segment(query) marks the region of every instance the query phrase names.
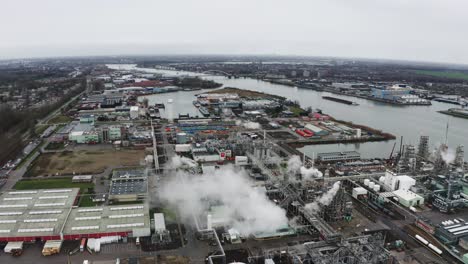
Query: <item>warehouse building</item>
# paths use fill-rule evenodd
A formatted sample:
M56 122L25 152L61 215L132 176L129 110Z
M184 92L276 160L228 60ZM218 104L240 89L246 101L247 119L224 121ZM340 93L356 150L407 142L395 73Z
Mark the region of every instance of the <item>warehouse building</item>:
M447 244L454 244L458 243L460 239L464 237L468 237L468 224L464 220L458 219L454 219L452 220L448 220L441 223L435 230L435 236L440 239L442 243Z
M67 221L63 228L64 240L76 240L85 237L99 238L105 236L130 236L134 237L147 236L151 235L150 227L149 210L147 205L143 204L137 204L133 205L117 206L85 207L72 209Z
M356 151L345 151L343 152L337 152L319 153L317 154L317 158L319 161L326 162L348 161L353 160L359 160L360 158L360 153Z
M74 206L78 199L79 188L69 188L67 189L44 189L6 192L0 195L0 241L29 241L66 240L80 239L82 237L99 237L116 235L125 236L137 236L150 235L150 225L148 205L144 204L117 206L86 207L82 208Z
M402 205L406 207L419 206L424 204L424 198L421 196L413 192L408 190L404 190L400 189L401 190L394 191L393 194L398 198L398 202Z
M402 96L409 95L411 91L411 87L403 84L397 84L390 87L373 87L372 90L372 96L376 98L395 101L401 100Z
M304 125L304 128L310 130L314 135L321 136L328 135L329 133L328 131L322 128L317 126L310 123L308 123Z

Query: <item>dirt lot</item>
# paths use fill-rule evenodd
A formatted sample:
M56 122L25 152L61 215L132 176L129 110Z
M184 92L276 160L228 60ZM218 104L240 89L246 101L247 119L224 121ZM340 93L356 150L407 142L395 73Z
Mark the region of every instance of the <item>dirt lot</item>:
M59 175L86 174L97 174L102 172L109 167L136 166L140 165L140 161L144 159L144 150L95 150L91 151L87 150L82 150L70 152L54 153L41 154L33 164L27 175L33 177L38 176Z
M267 134L276 139L296 139L297 137L290 133L285 131L277 131L273 132L267 132Z

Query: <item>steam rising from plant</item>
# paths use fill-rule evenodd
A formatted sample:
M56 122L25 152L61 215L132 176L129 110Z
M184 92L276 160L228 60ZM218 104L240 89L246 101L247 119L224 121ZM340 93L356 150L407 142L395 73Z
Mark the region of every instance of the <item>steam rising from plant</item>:
M197 163L193 160L185 157L177 156L173 156L169 164L169 167L173 169L175 169L185 167L196 167L197 165Z
M448 148L441 148L440 151L441 158L443 159L446 164L450 164L454 162L456 155L454 150L450 148L446 147Z
M319 211L322 205L323 206L328 206L333 200L333 199L339 190L340 188L341 183L338 181L333 184L332 188L325 193L317 200L311 203L307 204L306 203L305 209L309 211L314 213Z
M289 174L293 174L293 175L297 173L300 169L302 165L302 162L299 156L295 155L294 155L288 160L287 167L287 173Z
M440 144L440 145L436 147L432 153L432 156L434 160L439 160L441 159L444 163L448 165L454 162L456 157L456 151L453 149L444 144Z
M243 235L249 235L258 232L272 232L279 228L288 224L285 210L279 207L267 198L265 193L253 187L244 170L236 170L231 166L224 166L213 172L200 175L189 174L180 170L176 172L176 175L171 176L171 180L162 186L160 193L160 198L171 206L177 209L182 218L187 222L193 222L193 215L204 219L211 206L222 205L227 209L222 212L221 218L226 220L226 224L236 229Z
M300 172L303 178L303 182L304 181L310 180L314 178L319 178L323 177L323 173L317 169L313 167L309 168L303 166L300 168Z
M295 155L293 155L288 161L287 173L291 175L289 176L294 176L296 173L300 172L302 176L302 181L307 181L311 180L315 178L319 178L323 177L323 174L317 169L313 167L309 168L302 166L302 162L299 156ZM290 179L295 179L294 177L290 177Z
M253 130L257 129L261 129L261 125L259 123L255 122L247 121L248 122L243 122L239 120L236 120L236 125L238 126L242 126L247 129L251 129Z

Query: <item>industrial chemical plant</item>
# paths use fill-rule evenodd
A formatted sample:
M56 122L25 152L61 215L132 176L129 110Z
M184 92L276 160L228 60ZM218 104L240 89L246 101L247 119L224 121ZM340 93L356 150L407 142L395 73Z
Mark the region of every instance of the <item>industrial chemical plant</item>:
M94 68L87 80L86 92L80 95L68 110L60 113L60 121L52 126L29 148L22 175L10 174L6 176L0 199L0 243L4 253L0 260L46 258L52 262L99 263L100 258L116 263L146 263L146 258L174 263L228 264L233 263L266 264L282 263L327 264L453 263L468 262L468 186L464 147L448 145L448 137L435 148L431 138L422 134L417 145L412 145L390 133L348 120L340 120L320 109L304 109L298 102L276 95L227 87L203 89L179 85L186 76L169 76L142 70L132 65L108 65ZM371 157L357 149L304 152L300 147L394 141L385 158ZM409 94L410 87L400 84L387 89L376 87L372 89L373 96L397 104L429 104Z

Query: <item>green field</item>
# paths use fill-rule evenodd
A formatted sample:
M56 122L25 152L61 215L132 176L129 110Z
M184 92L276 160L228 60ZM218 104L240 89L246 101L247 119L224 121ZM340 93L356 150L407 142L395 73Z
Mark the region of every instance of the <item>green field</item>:
M72 183L71 178L60 178L58 179L46 179L24 180L18 181L13 188L17 190L43 189L66 188L80 188L81 193L85 193L90 188L94 188L94 183Z
M79 206L82 207L91 207L96 206L96 204L93 200L94 194L93 190L88 188L87 191L83 192L81 195L79 202Z
M64 115L58 115L52 118L48 121L48 124L53 124L64 123L68 123L73 120L69 117Z
M414 70L413 72L420 75L424 75L438 77L452 79L468 80L468 72L447 71L442 71L424 70Z
M46 147L45 149L48 150L60 150L65 148L65 144L62 142L50 142Z
M294 114L294 116L298 117L304 113L306 112L301 108L296 106L291 106L290 108L289 106L289 110Z
M44 125L38 125L35 127L35 131L36 135L40 135L50 126L46 124Z

